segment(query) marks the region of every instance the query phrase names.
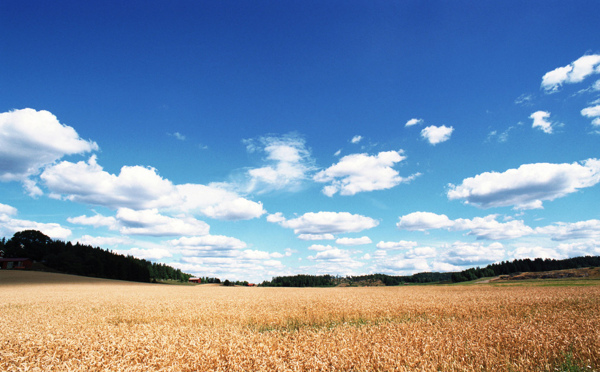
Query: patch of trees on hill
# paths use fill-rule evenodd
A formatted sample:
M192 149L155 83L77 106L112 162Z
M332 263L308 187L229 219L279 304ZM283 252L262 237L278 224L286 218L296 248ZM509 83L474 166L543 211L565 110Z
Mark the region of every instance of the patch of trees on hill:
M375 274L356 276L339 277L328 275L317 276L313 275L302 275L275 277L270 281L266 281L261 284L262 286L285 287L322 287L333 286L341 284L356 285L379 282L387 286L393 286L405 283L426 283L450 281L452 273L425 272L407 276L394 276L383 274Z
M545 259L537 258L533 260L529 259L516 259L511 262L505 261L489 265L484 268L472 268L456 273L452 273L452 282L461 282L473 280L484 277L488 277L502 275L507 275L522 272L536 272L560 270L600 266L600 256L586 256L584 257L577 257L560 260L552 259Z
M40 232L35 230L25 230L14 234L10 240L0 239L0 250L4 251L4 256L8 258L22 257L31 259L37 262L42 262L46 267L63 273L102 278L144 282L167 280L173 280L187 282L191 275L164 264L159 264L129 256L120 255L101 248L58 240L54 240Z

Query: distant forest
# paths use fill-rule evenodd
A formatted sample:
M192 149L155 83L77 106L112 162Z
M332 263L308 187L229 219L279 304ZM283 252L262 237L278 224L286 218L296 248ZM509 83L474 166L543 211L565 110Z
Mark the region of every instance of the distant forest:
M272 280L263 282L260 286L279 287L329 287L345 283L349 285L355 285L381 283L387 286L393 286L408 283L454 283L501 275L506 275L521 272L536 272L600 266L600 256L586 256L560 260L550 259L520 259L492 264L482 268L477 267L454 273L425 272L407 276L392 276L384 274L374 274L368 275L339 277L328 275L315 276L311 275L280 276L272 278Z
M191 275L164 264L159 264L129 256L120 255L101 248L81 244L54 240L40 232L35 230L25 230L14 234L10 240L0 239L0 250L4 251L4 258L28 258L41 263L48 268L64 273L84 276L142 282L151 282L165 280L173 280L187 283Z

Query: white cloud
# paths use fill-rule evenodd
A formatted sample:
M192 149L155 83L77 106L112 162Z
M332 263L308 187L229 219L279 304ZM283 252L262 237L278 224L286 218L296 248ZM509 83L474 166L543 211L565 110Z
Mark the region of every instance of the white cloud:
M404 275L408 274L412 274L420 272L430 271L431 269L426 259L424 258L406 258L402 255L392 257L388 257L378 263L377 268L381 271L393 272L395 274Z
M308 250L323 251L335 249L335 247L328 245L313 244L307 248Z
M405 127L413 126L419 124L421 124L423 121L423 119L412 118L406 122Z
M44 223L33 221L16 219L12 217L17 214L17 209L11 206L3 204L0 204L0 236L9 237L20 231L27 230L37 230L50 237L56 239L65 239L71 235L72 231L56 223Z
M566 66L557 68L547 73L543 76L541 86L548 93L552 93L558 91L564 83L577 83L582 81L590 75L600 73L600 55L586 55L581 57L572 63Z
M376 246L378 249L389 250L410 249L415 247L419 244L418 243L413 241L408 241L400 240L402 241L394 242L388 242L380 241Z
M300 234L299 236L298 234L298 239L307 241L320 240L334 240L335 238L333 234Z
M589 159L580 163L564 164L538 163L521 165L518 169L510 169L502 173L494 172L487 172L463 180L462 184L456 186L450 183L447 195L450 200L461 199L467 203L484 208L512 206L516 209L531 209L542 208L542 202L547 200L551 201L577 191L580 189L593 186L600 182L600 160L594 159Z
M363 245L372 243L371 239L366 236L362 236L364 237L356 238L347 238L347 237L336 239L336 244L348 246Z
M337 234L342 233L357 232L377 226L379 222L371 218L346 212L308 212L301 216L293 219L287 220L279 213L268 216L267 221L277 223L286 228L294 229L294 234Z
M16 110L0 113L0 181L29 181L28 188L33 195L39 195L41 191L28 177L38 174L40 169L58 160L66 155L81 154L99 149L95 142L82 140L72 127L60 123L54 115L47 111L38 111L28 108L20 110Z
M108 173L96 162L96 157L92 156L87 162L72 163L65 161L46 168L41 177L54 196L76 202L104 206L115 209L120 208L128 208L138 210L157 208L188 212L198 212L215 219L232 220L242 220L260 217L265 212L260 202L255 202L242 198L236 193L225 189L226 184L212 184L208 185L192 184L174 185L168 180L161 177L154 168L138 166L124 166L118 175Z
M324 194L331 197L338 192L342 195L353 195L359 192L389 189L403 182L408 182L415 178L418 174L407 178L401 177L397 171L392 168L396 163L400 162L406 158L401 151L393 151L381 152L377 155L372 156L367 154L353 154L342 157L339 162L322 171L318 172L314 177L315 182L328 183L332 183L323 189Z
M187 140L186 139L185 135L182 135L182 134L178 132L174 132L174 133L168 135L175 137L178 140L183 141Z
M172 236L185 235L189 236L206 235L209 233L210 226L204 222L185 216L177 218L161 215L157 209L143 210L138 211L126 208L120 208L117 212L117 218L122 226L120 230L122 234L129 235L164 236Z
M154 168L138 166L126 166L122 167L119 175L115 175L105 172L101 166L97 164L96 157L92 156L87 163L82 161L75 163L65 161L46 168L41 177L49 189L56 195L64 195L63 198L71 201L89 204L106 206L111 208L126 207L136 209L144 209L169 206L177 203L179 197L173 184L169 181L159 176Z
M600 239L600 220L594 219L582 221L571 223L558 222L552 225L536 228L536 232L549 235L552 240L559 241L574 239Z
M245 140L248 152L264 151L267 155L266 159L267 165L259 168L251 169L247 171L248 181L247 185L241 186L246 192L253 192L262 193L274 190L280 190L285 189L296 190L307 177L307 173L314 169L313 161L310 155L310 151L306 148L305 140L297 135L290 134L282 137L269 136L267 137L262 137L257 140Z
M181 250L183 255L187 256L202 257L230 257L235 254L235 251L246 248L246 243L236 238L219 235L204 235L206 236L184 237L169 241L170 245Z
M421 136L429 142L430 144L435 145L442 142L449 140L454 129L453 127L447 127L443 125L439 127L433 126L429 126L425 128L421 131Z
M89 245L94 247L98 247L115 246L127 244L131 244L134 242L130 239L125 237L104 237L100 236L96 237L88 235L84 235L80 238L72 241L73 245L78 242L85 245Z
M501 243L495 242L487 246L486 246L481 243L474 243L454 242L451 247L440 256L440 262L443 262L459 266L467 266L482 265L500 261L505 258L505 248Z
M600 126L600 105L595 105L597 106L592 106L581 110L581 115L589 118L593 118L592 125L596 126Z
M111 229L115 229L119 226L117 221L113 216L109 217L98 214L89 217L85 215L75 217L71 217L67 218L67 221L74 224L84 225L88 225L92 226L96 228L103 226Z
M169 250L160 248L142 249L136 247L126 250L117 250L118 254L130 255L140 259L144 259L153 261L157 261L165 259L173 256Z
M435 261L432 264L432 268L434 272L454 272L461 271L464 269L463 268L448 263Z
M550 248L539 247L539 246L530 247L522 246L524 247L519 247L510 253L514 259L524 259L528 258L531 259L540 258L547 259L545 258L556 259L562 259L566 257L555 250Z
M530 115L530 117L533 121L532 128L538 128L544 132L548 134L553 133L553 123L545 119L549 118L550 114L549 112L542 111L538 111Z
M357 144L363 139L362 136L358 135L354 136L351 140L352 145L353 144Z
M396 226L400 229L412 231L423 231L431 229L437 229L446 228L451 231L460 231L469 230L468 235L473 235L480 239L500 240L516 238L534 233L533 229L525 225L522 220L513 220L503 223L496 221L497 215L489 215L485 217L476 217L472 219L461 219L451 220L445 215L440 215L429 212L415 212L401 217Z
M400 221L396 224L399 229L413 231L424 231L430 229L448 228L452 226L453 222L445 215L440 215L429 212L414 212L407 215L400 217Z
M573 257L590 255L592 256L596 256L600 255L600 242L597 240L588 240L590 241L571 243L562 243L558 245L557 250L563 255L567 257Z

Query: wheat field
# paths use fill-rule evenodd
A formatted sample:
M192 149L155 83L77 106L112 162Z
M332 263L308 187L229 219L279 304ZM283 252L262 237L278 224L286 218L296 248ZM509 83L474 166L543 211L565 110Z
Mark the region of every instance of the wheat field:
M5 371L509 371L554 371L569 357L581 364L584 370L596 370L600 364L600 285L552 287L472 285L341 288L252 288L209 286L178 286L141 284L63 276L57 274L0 272L0 370Z

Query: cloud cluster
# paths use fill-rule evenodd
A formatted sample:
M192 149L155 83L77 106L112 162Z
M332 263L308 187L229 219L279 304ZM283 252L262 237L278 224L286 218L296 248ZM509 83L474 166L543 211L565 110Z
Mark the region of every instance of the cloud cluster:
M444 142L450 139L452 132L453 134L454 128L452 127L447 127L443 125L439 127L433 126L429 126L423 129L421 133L422 138L426 139L430 144L435 145L439 143Z
M496 221L497 215L489 215L485 217L476 217L472 219L465 219L461 218L454 220L450 220L446 215L442 214L441 215L429 212L416 212L400 217L397 227L402 230L417 231L424 231L432 229L440 229L444 228L453 231L464 231L469 230L468 235L474 235L478 239L501 240L517 238L528 235L533 234L534 230L528 226L526 226L522 220L514 220L503 223Z
M398 172L392 167L406 158L401 151L391 151L381 152L377 155L359 154L353 154L342 157L338 163L333 165L328 168L317 173L313 179L317 182L330 184L324 187L322 191L324 194L330 197L339 192L342 195L354 195L360 192L388 189L394 187L403 182L409 182L419 174L404 178L400 176Z
M301 183L308 178L307 174L314 169L313 161L304 139L297 135L293 134L279 137L273 136L260 137L258 140L250 139L243 141L246 145L248 152L252 153L257 152L263 152L267 154L266 159L267 165L258 168L248 169L247 174L248 178L247 185L239 186L247 192L263 193L275 190L284 190L282 189L294 190L300 187Z
M592 125L599 127L600 127L600 105L594 105L596 106L591 106L581 110L581 115L582 115L589 118L593 118L592 123Z
M378 226L379 222L369 217L345 212L309 212L299 217L287 220L281 213L277 213L267 216L267 221L278 224L283 227L293 229L295 234L336 234L354 232L358 232Z
M541 86L547 94L557 92L561 88L563 84L577 83L582 81L587 77L591 75L600 73L600 55L595 54L591 55L585 55L566 66L557 68L547 73L543 76Z
M71 235L72 231L56 223L43 223L26 220L22 220L14 218L17 214L17 209L11 206L0 203L0 236L12 236L14 233L25 230L37 230L54 239L65 239Z
M98 150L98 145L94 142L81 139L75 130L71 127L60 123L54 115L47 111L37 111L33 109L28 108L20 110L16 110L0 113L0 181L23 181L31 195L41 195L41 191L29 177L37 175L42 168L58 160L67 155L80 154Z
M562 241L574 239L593 239L600 240L600 220L592 219L593 220L581 221L570 223L558 222L548 226L536 228L536 232L542 234L546 234L550 236L552 240L558 241Z
M596 185L600 180L600 160L594 159L589 159L579 163L567 163L559 164L543 163L525 164L516 169L510 169L502 173L494 172L486 172L470 178L465 179L457 186L450 183L447 195L450 200L463 200L467 203L483 208L512 206L520 210L542 208L542 202L547 200L551 201L582 189Z

